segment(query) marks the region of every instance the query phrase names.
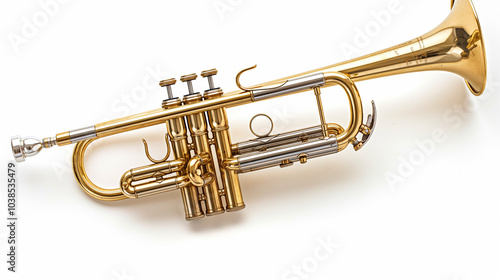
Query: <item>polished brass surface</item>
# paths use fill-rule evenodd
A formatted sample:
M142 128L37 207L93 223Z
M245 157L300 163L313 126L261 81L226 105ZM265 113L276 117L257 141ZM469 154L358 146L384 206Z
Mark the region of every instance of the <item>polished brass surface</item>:
M236 171L231 170L224 168L223 163L227 158L231 158L232 156L231 142L229 134L229 128L227 116L225 108L217 108L207 112L213 136L215 140L215 148L217 152L218 163L221 176L226 204L226 210L229 212L243 209L245 207L238 177ZM218 93L205 94L205 97L208 101L222 98L222 91Z
M292 163L291 161L287 159L288 160L283 160L281 164L280 163L280 168L282 168L289 167L293 165L293 161Z
M329 136L328 129L328 125L326 122L321 97L321 92L319 87L314 87L316 88L313 88L317 103L318 110L319 114L322 131L323 136L324 138L328 138Z
M178 98L168 98L170 99L163 100L162 103L162 108L165 109L172 109L177 107L182 104L182 101Z
M219 72L214 68L215 69L211 69L202 71L200 75L203 77L207 77L215 75Z
M303 153L304 154L299 155L299 159L301 164L303 164L307 163L307 154Z
M98 139L92 139L83 141L77 143L74 149L73 154L73 168L74 174L79 184L84 191L89 195L95 198L100 200L111 201L117 200L126 199L127 197L120 188L102 188L93 183L89 178L86 172L84 162L84 158L85 152L87 148L91 143Z
M457 74L465 79L468 89L475 95L481 95L485 89L486 79L486 61L483 36L475 10L470 0L452 0L452 9L448 17L434 29L419 37L387 49L343 62L250 86L243 86L240 82L241 75L257 66L244 69L236 74L236 86L240 89L224 94L220 88L214 88L212 76L218 73L216 69L205 70L200 75L209 79L209 88L204 94L194 93L191 81L197 78L196 74L183 75L180 80L188 83L189 94L182 99L173 98L171 88L176 79L161 80L160 86L166 86L169 96L158 109L104 122L83 129L59 133L53 138L44 138L37 147L49 148L55 145L62 146L77 142L73 154L73 168L77 181L85 192L99 200L117 200L127 198L136 198L179 189L181 193L187 220L195 219L224 212L224 201L227 212L245 208L238 173L250 172L275 166L287 167L296 162L304 164L313 158L340 152L350 145L357 151L363 147L373 133L376 121L376 107L372 100L372 112L364 125L362 103L355 82L393 75L422 71L445 71ZM86 149L94 140L112 135L163 123L167 126L167 155L158 161L149 155L147 142L143 140L146 155L152 164L131 169L122 176L119 188L102 188L93 183L86 174L84 159ZM319 115L319 126L301 129L274 135L266 134L250 140L232 144L226 109L270 98L276 98L305 91L314 91ZM350 119L346 128L326 121L321 96L321 87L327 87L339 84L347 94L350 110ZM33 150L33 141L29 147L16 136L11 144L17 160L21 160L38 152ZM221 181L216 180L219 171ZM170 153L173 159L169 160Z
M160 163L142 167L134 168L124 173L121 179L121 190L128 198L137 198L173 190L181 188L188 187L190 182L188 175L180 176L168 177L171 173L181 171L186 166L186 162L180 158L179 160L167 161Z
M160 163L165 161L169 158L171 149L170 148L170 144L168 140L168 134L165 134L165 139L167 147L167 152L165 156L162 159L158 160L153 159L150 155L147 142L145 139L142 139L146 155L149 160L154 163Z
M354 81L359 81L393 75L421 71L438 70L451 72L462 76L467 82L469 88L473 94L480 95L484 90L486 79L486 63L483 39L477 16L470 0L457 0L453 6L452 12L438 27L420 37L381 51L344 62L320 68L259 84L250 88L255 88L281 85L290 79L314 73L329 72L341 72L347 75ZM227 93L219 98L206 100L193 104L183 106L169 110L157 109L101 123L95 125L97 137L102 137L164 123L167 119L220 108L226 108L243 105L252 102L252 91L241 90ZM58 145L70 144L70 141L58 141ZM470 49L466 48L471 44L476 47Z
M176 79L174 78L169 79L163 80L159 82L159 85L162 87L170 85L174 85L176 83Z
M482 95L486 82L486 61L484 43L480 26L474 7L470 0L456 0L453 5L451 13L442 23L432 30L421 36L406 42L383 50L344 62L327 66L309 71L260 84L256 86L264 87L278 84L295 77L307 75L312 73L333 71L345 73L356 82L369 79L420 71L432 71L436 70L452 72L461 76L466 80L469 90L475 95Z
M69 131L67 132L60 133L56 135L56 141L58 146L62 146L64 145L71 144L70 136Z
M167 129L171 142L173 153L175 159L182 159L187 162L191 156L188 148L187 133L184 116L167 120ZM190 184L188 186L181 188L181 193L184 205L185 215L185 220L192 220L204 217L199 197L198 187ZM187 170L180 170L176 172L178 176L182 176L187 175Z
M194 73L190 74L189 74L181 76L180 80L183 82L195 80L197 77L198 76Z
M256 65L249 67L242 70L236 75L235 82L238 88L243 91L261 90L266 89L276 89L282 86L287 82L285 81L279 85L278 85L271 87L265 88L259 85L257 86L249 87L245 87L241 85L240 80L241 75L245 72L256 68L258 66ZM252 101L254 101L253 99L252 97Z
M203 160L206 164L195 168L200 168L200 174L212 174L213 179L211 183L209 183L201 176L196 176L197 180L193 177L191 180L195 186L203 187L204 200L206 212L206 215L209 216L223 213L225 209L219 194L219 190L218 181L214 175L216 172L212 161L212 157L210 157L211 151L209 143L208 130L205 113L203 112L192 114L187 116L188 125L193 144L193 148L196 156ZM202 101L202 97L199 95L191 95L185 96L184 101L185 104L190 104Z
M349 144L353 143L362 125L363 116L363 112L361 100L359 93L352 79L351 79L346 75L342 73L337 72L335 73L325 73L325 79L327 85L331 85L335 84L339 85L344 89L347 94L350 107L350 114L351 118L347 127L341 134L337 136L338 147L339 151L344 150Z

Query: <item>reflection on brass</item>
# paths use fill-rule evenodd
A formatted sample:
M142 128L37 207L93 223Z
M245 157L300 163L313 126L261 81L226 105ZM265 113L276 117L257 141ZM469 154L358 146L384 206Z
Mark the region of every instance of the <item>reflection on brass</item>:
M174 85L176 83L176 79L174 78L169 79L163 80L159 82L159 85L162 87L170 85Z
M452 11L440 25L427 33L414 39L372 54L290 76L246 87L240 84L240 74L256 67L245 68L236 75L236 85L238 90L226 93L214 85L213 76L217 74L217 69L204 70L200 75L207 78L210 88L195 93L191 81L197 78L196 74L182 76L180 80L188 84L188 96L181 98L172 96L171 86L175 83L175 79L162 80L159 85L167 87L169 98L164 100L161 107L150 111L100 123L93 126L61 133L44 139L13 137L11 143L15 159L20 162L35 155L44 149L76 143L73 155L73 169L78 183L87 194L101 200L118 200L128 198L137 198L176 190L180 191L187 220L244 209L245 205L238 174L274 167L288 167L297 162L304 164L315 158L336 153L351 145L356 151L364 147L373 134L377 117L377 108L372 100L372 112L363 124L363 111L361 98L354 82L411 72L440 70L457 74L464 78L469 90L475 95L481 95L485 89L486 77L486 63L483 37L477 16L470 0L452 0ZM153 159L149 154L147 142L143 140L146 155L152 164L133 168L123 174L118 188L103 188L93 183L87 175L84 162L85 152L90 144L97 139L159 124L167 125L167 151L165 157L159 160ZM276 134L267 133L239 143L232 143L226 109L268 99L281 97L307 91L316 101L319 118L319 125ZM321 95L322 89L334 85L341 86L348 98L350 115L349 123L344 127L326 121Z
M170 145L168 139L168 134L165 134L165 139L167 147L167 152L165 156L160 160L156 160L151 157L149 151L147 141L144 139L142 139L143 142L146 155L149 160L154 163L160 163L165 161L169 158L170 154Z
M194 73L190 74L181 76L180 80L183 82L189 81L193 80L197 78L197 75Z
M245 87L241 85L240 80L241 75L245 72L256 68L258 66L256 65L249 67L242 70L236 75L235 81L238 88L244 91L260 90L277 89L284 85L288 81L284 81L281 85L274 86L269 88L264 88L260 86L250 87Z
M214 68L215 69L211 69L202 71L200 75L203 77L207 77L215 75L219 72Z

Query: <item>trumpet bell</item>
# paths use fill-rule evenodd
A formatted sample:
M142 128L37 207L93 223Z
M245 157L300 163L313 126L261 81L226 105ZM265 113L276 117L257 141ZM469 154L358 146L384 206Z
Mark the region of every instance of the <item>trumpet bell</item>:
M485 49L483 35L477 14L471 0L451 0L452 11L442 24L435 29L445 29L445 27L453 27L458 31L464 34L458 34L457 40L463 42L455 42L462 50L459 54L463 57L458 64L448 64L448 67L452 67L448 71L458 74L464 78L469 89L474 95L478 96L483 93L486 85L487 71Z

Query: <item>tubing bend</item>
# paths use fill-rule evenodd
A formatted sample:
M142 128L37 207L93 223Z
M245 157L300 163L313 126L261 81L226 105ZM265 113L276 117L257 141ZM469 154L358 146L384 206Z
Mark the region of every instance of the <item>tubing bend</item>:
M334 84L340 85L346 92L348 97L350 108L350 119L349 123L344 132L337 136L338 147L338 151L341 151L347 147L351 143L355 140L355 138L358 133L363 121L363 110L362 105L361 98L358 91L356 86L352 80L346 75L342 73L338 72L328 72L324 73L325 81L326 86Z
M351 79L343 73L334 72L332 73L325 73L321 75L323 79L313 83L308 82L306 86L313 86L317 97L319 96L320 92L317 87L325 86L336 84L342 86L348 97L350 108L350 121L345 131L338 126L326 124L324 118L321 119L325 124L317 129L313 128L287 133L282 136L272 136L270 145L264 144L266 148L263 150L248 151L235 156L225 158L222 162L222 166L226 169L241 173L254 171L275 166L286 167L298 161L305 163L308 158L314 158L331 154L336 153L344 149L355 140L362 126L363 114L362 103L357 88ZM284 145L282 144L273 146L273 139L281 143L290 136L305 131L317 131L318 136L305 142L301 141L300 137L292 137L293 142ZM326 130L328 137L321 137ZM320 105L320 115L323 115L321 103ZM333 130L334 137L329 133ZM302 86L299 90L303 90Z
M120 188L110 189L102 188L93 183L89 178L86 172L84 164L84 160L85 152L87 148L93 141L97 140L97 138L81 141L77 143L73 152L73 168L74 174L78 183L83 190L89 195L97 199L107 201L112 201L119 200L128 198L122 192Z

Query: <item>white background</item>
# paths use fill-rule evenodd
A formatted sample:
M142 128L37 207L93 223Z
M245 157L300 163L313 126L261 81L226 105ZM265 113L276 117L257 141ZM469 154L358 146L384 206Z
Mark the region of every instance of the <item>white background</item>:
M500 83L498 62L498 4L492 1L474 0L486 41L489 77L486 94L478 99L469 93L461 77L449 73L431 72L395 76L357 83L368 114L372 98L377 101L379 114L378 125L368 146L355 153L350 147L341 153L284 169L276 168L239 176L247 209L186 223L179 193L172 193L136 200L100 202L84 194L73 177L70 163L72 146L48 149L18 166L18 273L8 272L4 260L0 266L0 278L9 279L285 279L500 279L500 217L499 190ZM0 8L1 164L4 183L7 162L12 159L9 142L12 135L44 137L159 107L166 94L156 81L216 67L220 71L214 82L228 92L236 89L234 78L237 72L256 63L260 66L244 75L242 83L249 85L313 69L404 42L437 26L449 13L449 0L395 1L397 9L385 25L376 22L373 15L387 9L389 0L327 1L71 1L51 7L51 16L43 23L44 1L3 1ZM164 152L164 125L107 139L96 145L87 158L89 174L98 184L116 188L122 172L147 163L140 138L149 140L153 156L160 158ZM318 124L318 119L312 92L228 110L233 141L243 141L252 137L246 124L255 113L266 113L273 117L276 133ZM323 92L328 122L348 123L347 103L344 92L331 88ZM6 259L7 227L0 226L0 260ZM356 30L372 28L366 44L355 43ZM6 217L6 194L3 182L0 211ZM206 80L199 78L194 84L198 92L206 89ZM186 86L179 83L173 89L177 96L186 94ZM25 36L21 33L27 22L38 24ZM347 45L358 49L352 56L341 49ZM389 183L388 174L400 176L401 181ZM10 42L14 35L25 39L17 45ZM431 140L436 130L443 134L439 141ZM426 155L418 143L427 143ZM320 244L334 243L328 251ZM413 167L400 167L407 160ZM299 266L303 274L292 274Z

